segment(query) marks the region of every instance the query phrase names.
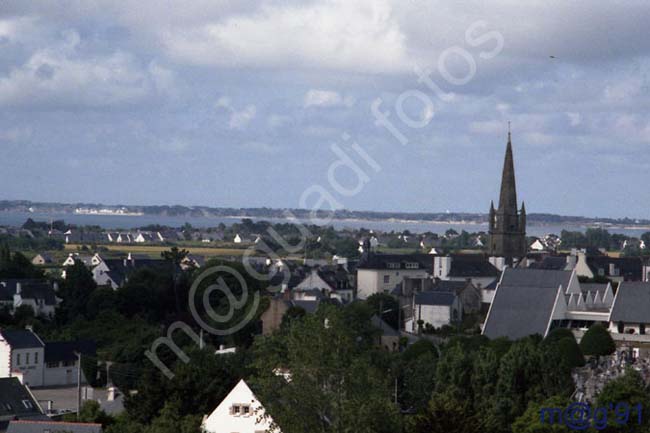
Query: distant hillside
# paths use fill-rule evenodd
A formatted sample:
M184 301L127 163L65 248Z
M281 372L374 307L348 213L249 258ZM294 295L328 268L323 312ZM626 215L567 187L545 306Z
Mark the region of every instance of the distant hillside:
M225 208L201 206L144 206L122 205L107 205L96 203L54 203L36 202L21 200L5 200L0 202L0 211L13 212L53 213L70 214L91 211L115 212L180 217L184 216L201 217L248 217L257 219L264 218L284 218L291 216L301 219L306 219L312 216L310 210L302 209L247 208ZM329 211L317 211L315 216L324 218L370 220L380 221L391 220L398 220L442 222L487 223L487 214L478 213L440 212L391 212L336 210L332 216ZM527 216L528 224L535 225L599 226L620 226L629 227L650 225L650 220L644 219L621 218L617 219L574 216L566 216L551 214L534 213Z

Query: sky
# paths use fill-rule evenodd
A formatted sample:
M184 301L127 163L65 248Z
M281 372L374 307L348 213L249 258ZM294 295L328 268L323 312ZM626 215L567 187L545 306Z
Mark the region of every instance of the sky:
M525 200L527 211L589 216L649 218L650 107L648 70L650 66L650 2L632 0L616 2L566 1L299 0L277 1L56 0L32 2L5 0L0 3L0 134L2 199L119 204L173 204L230 207L320 208L341 207L357 210L436 212L488 212L490 200L497 200L509 121L511 125L519 199Z

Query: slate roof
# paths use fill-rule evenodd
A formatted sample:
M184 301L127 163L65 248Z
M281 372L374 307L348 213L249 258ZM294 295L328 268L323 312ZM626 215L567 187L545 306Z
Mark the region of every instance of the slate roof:
M453 255L449 275L451 277L463 277L467 278L474 277L497 277L499 273L498 269L492 265L486 257L481 255L458 254L460 255Z
M631 323L650 323L650 283L636 282L622 282L619 287L615 297L610 317L611 321L616 322L621 321Z
M15 330L4 329L0 331L0 336L14 349L39 348L44 347L44 343L38 338L38 336L31 331L23 329Z
M42 415L41 409L27 388L27 387L21 384L18 378L0 378L0 418L10 417L25 418L34 417Z
M434 291L449 292L455 293L460 290L464 289L469 283L466 281L444 280L437 280L434 284L432 288Z
M400 267L399 269L406 269L406 263L419 263L419 268L431 272L433 267L433 256L428 254L385 254L371 253L369 254L364 254L357 265L357 269L393 269L388 267L388 263L399 263Z
M300 307L304 309L306 313L311 314L315 313L320 305L320 301L316 300L315 301L307 300L293 300L289 302L294 306L299 307Z
M56 295L51 283L46 280L30 279L5 279L0 281L0 301L13 301L13 297L16 292L18 283L21 287L21 297L24 299L42 299L46 305L52 306L56 305Z
M627 281L638 281L642 280L642 274L643 262L640 257L620 257L598 256L587 256L586 260L587 264L594 274L595 275L599 275L599 269L603 270L605 276L621 276ZM619 271L619 275L610 275L609 268L610 263L614 265Z
M483 334L490 338L507 337L514 340L530 335L536 334L545 335L550 319L560 285L566 290L572 275L572 271L562 271L531 269L506 268L499 283L487 318L484 327Z
M60 432L71 433L102 433L102 428L101 424L81 423L58 422L46 421L35 421L22 420L18 421L11 421L8 428L7 433L38 433L49 432L56 433Z
M428 291L424 292L416 293L414 301L415 305L421 305L444 306L451 306L456 298L455 294L450 292L434 291Z
M531 264L530 268L536 269L551 270L564 270L567 265L567 260L565 256L548 256L538 262Z
M580 287L582 292L585 293L590 291L594 295L596 291L600 291L601 295L606 291L608 284L606 283L580 283Z
M79 352L86 355L94 356L96 353L96 345L93 341L85 340L78 340L80 341L62 342L45 342L44 358L46 363L73 361L77 359L75 352Z
M387 336L399 336L400 334L393 328L377 315L372 315L371 322L374 327L382 331L382 335Z

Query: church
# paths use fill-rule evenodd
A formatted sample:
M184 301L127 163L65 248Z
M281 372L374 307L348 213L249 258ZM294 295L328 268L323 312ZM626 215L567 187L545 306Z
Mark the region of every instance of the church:
M488 254L492 257L503 257L509 265L524 257L527 251L526 238L526 214L524 202L518 211L513 153L512 149L511 134L509 130L502 175L498 208L494 209L494 202L491 202L489 214L489 235Z

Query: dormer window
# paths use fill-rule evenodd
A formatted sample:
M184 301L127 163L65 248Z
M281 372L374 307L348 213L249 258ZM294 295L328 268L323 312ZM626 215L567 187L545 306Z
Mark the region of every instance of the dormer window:
M399 269L400 267L400 263L393 262L389 262L388 264L387 262L387 268L390 269Z
M419 267L419 263L415 262L408 262L405 264L405 268L408 269L418 269Z

